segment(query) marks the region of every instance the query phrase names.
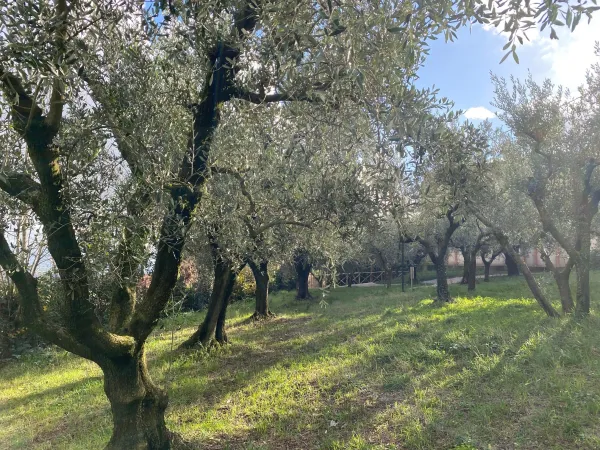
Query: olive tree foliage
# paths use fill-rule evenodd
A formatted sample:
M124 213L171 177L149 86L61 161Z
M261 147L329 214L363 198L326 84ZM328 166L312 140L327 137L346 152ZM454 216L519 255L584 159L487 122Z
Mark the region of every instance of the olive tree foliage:
M535 211L528 202L527 196L520 187L519 175L525 169L521 163L510 158L513 145L512 137L506 133L501 132L496 134L491 144L495 155L482 168L487 174L485 182L480 184L479 188L470 192L465 198L469 214L474 215L484 228L493 235L493 254L497 254L501 251L516 264L526 280L533 294L540 306L550 317L559 316L544 291L532 274L523 259L525 250L538 242L541 230Z
M413 141L408 143L411 153L418 155L413 158L416 163L410 175L414 189L412 195L414 206L410 209L401 223L403 235L409 240L417 241L422 245L436 268L438 302L450 302L446 273L446 259L452 236L465 220L466 211L464 199L468 192L475 190L483 180L481 170L483 162L489 158L488 138L489 132L489 124L485 123L478 127L467 122L463 124L447 123L441 118L435 118L427 128L423 128Z
M22 265L12 250L4 229L0 234L0 263L18 288L24 324L50 342L98 364L104 372L105 391L111 404L114 427L109 448L167 447L171 439L163 421L167 395L152 383L146 367L144 345L177 280L183 237L199 194L168 187L174 178L187 183L186 164L181 165L190 121L187 111L174 100L173 65L159 48L151 48L140 37L135 18L140 15L136 3L118 2L111 4L57 0L53 2L12 2L2 8L2 43L0 49L0 72L3 131L2 145L3 165L0 170L0 187L5 195L31 210L43 227L44 238L62 284L46 308L41 305L41 281ZM148 256L148 239L154 235L155 271L145 297L136 299L135 281ZM107 301L106 316L97 313L97 299ZM163 216L161 229L152 224Z
M495 105L501 110L500 116L514 133L515 139L506 158L510 158L522 169L514 173L519 190L527 197L527 205L538 213L536 219L542 231L540 241L543 259L555 276L561 295L564 313L571 312L573 306L568 283L570 271L574 265L577 275L575 310L576 315L588 315L590 307L589 279L592 224L597 213L600 200L600 153L598 125L600 120L598 81L600 77L600 67L596 64L590 71L586 82L574 96L560 87L556 87L548 80L540 84L534 82L531 77L523 81L513 80L512 87L508 86L505 80L494 78L496 89ZM569 257L566 267L561 270L553 266L546 243L558 244Z
M468 291L474 291L476 287L476 278L477 258L483 246L487 244L491 236L490 232L476 220L475 216L468 216L465 221L453 235L451 239L451 246L459 250L463 257L463 274L461 284L468 284ZM489 266L485 266L488 268L487 273L489 280Z
M224 121L216 138L209 162L212 175L208 185L210 208L205 208L205 219L214 227L212 248L232 251L242 263L250 265L256 281L256 306L253 318L258 319L270 316L269 303L269 264L296 261L302 272L306 297L310 262L301 253L313 248L326 247L329 242L322 240L327 228L343 226L362 204L361 185L357 177L359 169L358 155L361 139L359 117L353 117L350 113L330 115L322 107L293 104L287 106L281 105L254 106L247 110L232 108L224 114ZM198 342L205 344L208 338L201 329L208 329L204 324L213 319L214 312L210 309L201 327L184 345L191 346ZM223 316L226 310L228 298L221 298ZM234 266L234 258L228 255L227 259ZM229 115L236 116L236 121L229 121ZM215 290L221 286L215 278ZM231 289L221 291L228 296Z
M0 168L0 190L30 209L41 223L49 251L61 279L61 291L47 311L41 307L38 280L20 264L2 230L0 234L0 264L18 288L25 323L49 342L97 363L103 371L105 391L110 402L114 427L108 448L169 448L173 440L163 421L168 396L151 381L146 365L145 344L176 284L186 237L195 217L208 178L207 161L228 103L244 108L254 104L300 101L322 104L340 112L349 104L360 105L366 100L394 105L412 101L416 91L406 88L423 58L422 50L428 37L452 30L483 14L480 3L440 1L423 4L386 2L382 4L256 1L214 2L161 1L150 7L134 0L44 0L34 1L18 0L0 3L0 63L2 152L15 155ZM136 298L135 281L149 260L153 266L150 284L142 298ZM106 303L106 317L96 315L95 295Z

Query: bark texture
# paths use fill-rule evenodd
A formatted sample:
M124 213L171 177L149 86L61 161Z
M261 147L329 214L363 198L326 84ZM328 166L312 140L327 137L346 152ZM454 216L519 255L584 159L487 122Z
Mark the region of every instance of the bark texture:
M203 321L198 328L181 346L183 348L190 348L199 344L207 347L213 340L221 344L226 343L227 339L225 331L225 323L226 311L235 283L237 275L239 271L232 262L222 256L218 245L214 240L211 244L211 251L213 259L214 269L214 274L213 287L210 300L205 317Z
M551 271L557 286L561 300L561 308L563 314L568 314L573 312L574 304L569 282L573 266L573 260L570 258L563 269L555 266L551 259L549 252L542 248L541 251L541 256L547 269Z
M467 247L461 247L460 250L463 257L463 273L462 278L460 284L468 284L469 282L469 274L471 262L471 253Z
M443 235L437 237L435 243L417 236L416 240L421 243L425 249L436 269L436 276L437 288L436 286L437 297L436 301L440 303L452 302L449 291L446 268L446 262L447 252L452 236L461 223L453 216L457 209L456 206L448 209L445 215L448 221L448 226Z
M468 291L471 292L475 291L476 287L476 274L477 270L476 261L476 252L475 255L470 255L472 256L469 262L468 281Z
M520 256L515 250L513 246L510 245L508 239L504 234L497 230L495 230L495 235L497 240L503 247L505 254L508 254L511 258L517 264L525 279L534 297L540 306L549 317L560 317L559 313L554 308L551 303L546 297L528 267L523 261Z
M268 261L260 261L258 264L251 260L247 262L253 273L256 284L256 298L255 311L252 317L257 320L267 318L273 315L269 308L269 284L268 265Z
M297 280L297 292L296 299L303 300L310 299L311 297L309 290L309 277L311 272L312 266L309 261L309 256L304 250L298 250L294 257L294 264Z
M505 263L507 267L507 275L510 276L519 276L520 274L519 266L516 260L512 257L510 253L506 251L504 251L505 261ZM513 251L514 253L514 249L513 247Z
M170 434L165 424L164 415L168 402L167 394L153 383L148 373L143 346L132 356L108 360L100 363L104 376L104 390L110 402L113 420L113 430L111 438L106 448L110 450L134 449L144 450L148 449L166 450L170 448Z
M43 226L48 249L60 277L64 294L50 312L42 308L36 279L20 265L0 228L0 264L7 272L17 288L24 321L29 328L48 341L66 350L97 363L104 373L104 388L111 405L114 426L108 449L163 450L171 447L171 437L165 425L164 413L168 403L167 395L153 383L148 373L144 352L145 343L169 299L177 280L186 234L206 181L206 166L215 131L219 124L221 105L235 97L248 98L247 94L239 93L234 83L235 71L230 62L240 55L240 45L219 40L206 54L207 72L200 103L192 106L192 125L186 152L169 190L171 200L162 221L150 286L144 298L136 299L132 288L138 263L133 239L147 240L143 230L137 228L138 218L151 198L146 196L145 189L132 193L132 203L126 207L128 222L114 259L116 271L125 282L116 285L109 308L109 326L105 327L96 316L90 296L86 265L71 216L74 207L66 194L66 180L61 167L61 149L56 147L56 138L61 128L63 114L65 85L61 77L48 73L52 86L46 114L16 74L0 65L0 87L8 98L15 99L10 111L12 126L22 139L35 172L35 178L25 173L7 173L0 177L0 189L32 210ZM56 0L51 44L55 46L58 62L65 60L75 30L69 30L72 8L67 0ZM236 10L232 22L232 35L240 37L252 32L257 22L256 3L244 2ZM121 155L131 170L132 177L145 178L134 149L125 144L136 140L121 139L119 126L112 129ZM90 88L94 101L110 110L98 93L102 82L91 80L82 68L80 75ZM253 96L252 101L263 102Z

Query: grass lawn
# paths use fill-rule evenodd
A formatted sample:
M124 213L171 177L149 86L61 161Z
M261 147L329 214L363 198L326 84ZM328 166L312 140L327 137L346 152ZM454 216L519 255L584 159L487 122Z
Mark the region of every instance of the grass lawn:
M421 287L402 295L399 287L338 288L327 297L328 306L293 300L293 292L273 295L271 309L279 315L273 320L256 325L243 322L252 310L251 302L232 306L228 323L231 346L210 351L172 352L172 348L192 332L203 313L184 314L165 321L163 329L154 333L149 343L150 365L154 380L167 387L171 398L167 416L168 426L200 449L600 449L600 317L595 314L583 321L547 319L530 297L522 279L498 279L478 285L478 297L468 298L464 286L451 286L456 302L440 308L431 307L432 287ZM98 367L58 349L25 356L0 368L0 449L101 449L110 437L111 421ZM600 288L600 273L595 273L592 291L597 299Z
M421 282L435 280L436 278L436 274L435 270L430 270L426 268L422 268L417 274L419 283ZM463 277L463 266L448 266L446 272L448 278ZM484 275L484 267L477 266L476 271L476 276ZM401 284L401 277L397 277L392 280L392 284ZM405 276L405 282L407 286L410 286L410 279L408 273ZM382 280L375 283L385 285L387 281ZM493 276L499 273L494 268L491 273Z

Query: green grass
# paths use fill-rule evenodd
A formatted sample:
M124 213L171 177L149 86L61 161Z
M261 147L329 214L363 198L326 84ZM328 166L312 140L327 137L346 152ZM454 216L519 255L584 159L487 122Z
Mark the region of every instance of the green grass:
M258 324L243 323L253 307L251 303L233 305L228 323L231 346L210 351L172 352L171 348L191 333L203 314L184 314L168 320L149 342L149 363L155 381L169 388L168 426L200 449L577 449L600 449L600 318L595 314L579 323L570 319L548 320L530 298L523 280L502 279L478 284L478 297L467 298L464 286L451 286L456 303L439 308L431 306L432 287L422 287L402 295L399 288L337 288L326 299L328 306L293 300L293 293L274 294L271 308L279 315L273 320ZM111 428L109 406L103 393L101 373L95 365L56 349L24 357L0 369L0 449L100 449L108 440ZM600 274L595 274L592 293L600 290Z
M436 280L436 274L435 270L422 270L418 275L419 282L432 280ZM447 268L447 274L446 272L448 278L461 277L463 276L463 272L464 270L462 266L451 266ZM484 267L479 267L479 265L476 269L476 275L484 275Z
M427 268L423 268L418 271L417 275L419 283L426 281L436 280L436 274L435 270L430 270ZM463 277L463 266L448 266L446 270L446 274L448 278ZM476 276L484 275L484 267L480 267L478 266L476 270ZM401 284L401 277L397 277L392 279L392 284ZM405 283L410 286L410 279L408 273L405 276ZM385 285L387 281L382 280L375 283ZM494 268L491 273L494 275L498 273Z

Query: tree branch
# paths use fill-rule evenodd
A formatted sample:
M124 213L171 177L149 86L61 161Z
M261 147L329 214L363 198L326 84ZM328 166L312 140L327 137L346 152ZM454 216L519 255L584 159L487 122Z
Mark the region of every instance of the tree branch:
M17 100L11 104L11 109L16 130L20 133L22 137L26 137L30 124L35 119L40 119L42 116L42 110L35 102L31 96L24 87L20 79L15 75L7 71L0 65L0 81L3 90L9 99Z
M0 230L0 266L6 271L18 290L22 313L26 325L49 341L71 352L88 359L92 360L92 354L89 348L77 342L65 332L64 328L54 325L50 325L46 319L39 297L37 286L37 280L19 264L18 260L11 250L9 245L2 230Z
M260 227L256 231L257 235L259 236L267 230L273 227L280 225L291 225L308 228L311 228L313 224L306 223L292 220L275 220L264 225Z
M38 208L41 189L40 184L28 175L20 173L0 173L0 189L4 191L9 195L19 200L28 205L34 210Z
M252 215L256 213L256 205L251 194L247 189L247 186L245 180L242 175L238 172L232 169L214 166L211 166L211 173L226 174L232 176L239 181L240 187L242 194L246 197L249 202L249 208L248 215Z
M538 212L544 231L548 232L571 257L575 258L579 258L579 253L574 246L569 243L564 235L560 232L551 219L539 195L530 195Z
M56 133L59 130L64 106L64 93L65 85L58 75L54 80L51 94L49 110L45 120L47 126ZM67 18L69 11L66 0L56 0L56 14L58 21L55 34L55 45L58 50L58 55L54 63L59 65L59 58L63 56L65 51L65 42L67 38L68 24Z
M599 165L598 161L594 160L595 159L590 159L586 164L584 174L584 180L583 178L584 185L584 189L583 196L587 197L592 193L591 180L594 171Z

